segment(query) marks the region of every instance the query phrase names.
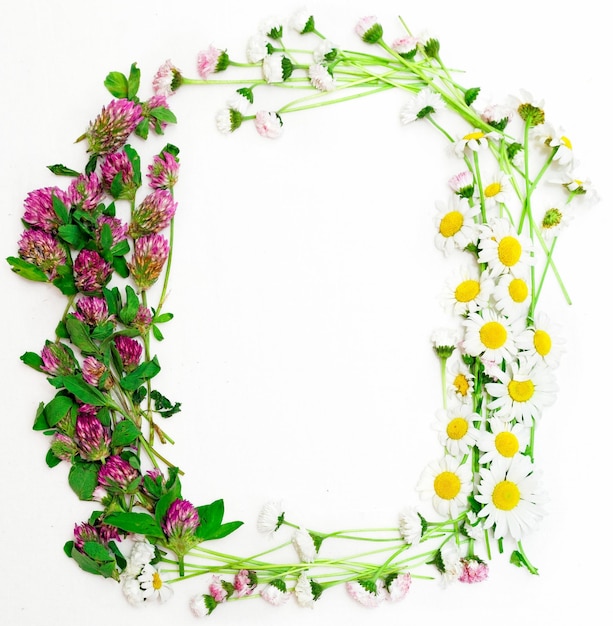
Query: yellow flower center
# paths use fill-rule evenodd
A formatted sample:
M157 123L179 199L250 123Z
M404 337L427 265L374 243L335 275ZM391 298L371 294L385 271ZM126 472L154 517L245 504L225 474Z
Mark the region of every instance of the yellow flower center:
M520 500L520 492L518 487L515 483L505 480L498 483L495 487L492 494L492 502L499 510L509 511L515 508L518 504Z
M457 301L465 303L473 300L479 295L480 291L480 285L479 281L470 279L462 282L456 287L455 292L455 297Z
M528 295L528 287L526 283L523 279L513 279L509 284L508 290L510 296L513 301L517 303L521 303L525 301Z
M483 345L489 349L497 349L501 347L505 344L507 337L507 332L503 325L495 321L493 321L484 323L480 330L480 338Z
M537 352L540 356L546 356L550 352L552 345L552 341L550 335L546 331L540 330L536 330L534 336L534 345Z
M510 236L506 236L501 239L498 248L498 256L501 263L507 267L512 267L518 262L521 256L522 250L520 242L514 237Z
M456 390L460 395L465 396L468 394L469 387L469 383L465 375L459 374L454 378L453 384Z
M502 185L498 182L494 182L496 183L492 183L486 187L484 191L484 195L489 198L493 197L500 193L502 189Z
M516 436L512 433L508 431L501 431L495 438L495 448L501 456L508 458L512 457L519 451L519 442Z
M441 499L450 500L456 497L460 491L461 485L460 480L456 474L448 471L444 471L436 476L434 482L434 488L435 492Z
M477 140L477 141L481 139L485 136L483 132L479 131L475 131L464 136L462 140L468 141L473 140Z
M158 572L154 572L152 578L152 585L155 590L157 590L161 589L163 585L162 580Z
M449 421L446 430L447 434L450 439L455 440L459 440L463 438L468 431L469 425L466 419L462 417L457 417Z
M561 136L560 139L561 143L566 147L571 150L572 150L572 144L569 138L565 136Z
M509 382L508 387L509 395L514 402L526 402L534 395L534 384L531 380L521 381L513 380Z
M462 228L464 220L462 213L458 211L451 211L442 218L439 228L439 232L445 237L452 237Z

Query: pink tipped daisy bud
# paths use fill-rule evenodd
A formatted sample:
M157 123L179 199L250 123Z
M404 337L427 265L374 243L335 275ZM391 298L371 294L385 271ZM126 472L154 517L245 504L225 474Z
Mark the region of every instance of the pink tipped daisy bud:
M211 44L207 49L199 52L197 58L197 71L201 78L205 80L213 73L217 73L226 70L230 61L227 52L219 49Z
M23 232L18 242L18 254L21 259L33 264L46 273L49 279L52 280L57 276L57 268L66 263L66 254L65 250L56 238L50 233L36 229L28 229Z
M107 458L110 454L111 438L108 429L104 427L98 418L91 416L79 414L76 421L75 434L75 440L80 456L87 461L99 461Z
M130 100L117 98L104 107L96 119L90 125L83 137L88 141L88 152L97 155L106 155L118 151L126 142L130 135L143 118L141 105Z
M275 112L264 111L263 110L256 112L255 124L257 132L263 137L268 138L278 138L282 133L282 129L283 123L281 117Z
M93 211L104 198L104 192L98 175L94 172L87 175L82 174L72 181L66 193L71 206L87 211Z
M352 598L362 605L371 608L378 607L386 598L386 591L382 579L377 579L376 581L360 579L361 580L350 581L346 583L346 589Z
M104 298L93 296L82 296L76 303L74 316L79 320L90 326L94 327L109 321L109 314L107 302Z
M114 343L122 363L123 369L127 372L131 372L139 365L143 349L140 343L135 339L122 335L117 335L114 340Z
M98 472L98 484L106 488L111 491L130 492L135 489L135 483L139 478L139 474L137 470L131 466L129 462L117 455L113 455L108 457Z
M494 104L486 107L481 114L481 119L491 126L499 130L504 130L513 117L514 111L511 107L498 104Z
M104 189L116 198L125 199L133 199L136 193L138 186L135 180L133 164L124 150L106 155L100 166L100 170Z
M176 213L177 205L170 191L166 189L156 189L146 196L143 201L132 213L132 220L128 230L131 237L135 239L147 235L158 233L169 226L171 220Z
M395 602L404 599L408 593L412 581L410 573L393 573L386 577L385 582L385 587L389 595L389 600Z
M179 69L168 59L158 70L154 76L153 81L153 91L156 96L160 96L168 97L174 94L181 85L183 81L183 78Z
M219 111L216 116L216 125L218 130L223 134L228 134L233 132L241 126L244 116L238 109L232 108L226 108Z
M179 165L177 158L171 152L165 151L162 154L154 156L152 164L148 168L148 175L150 187L154 189L172 189L178 181Z
M47 341L41 353L42 364L40 369L49 374L55 376L61 376L73 374L77 369L77 364L73 353L65 346L60 342L55 343Z
M84 380L89 384L98 387L104 374L107 373L107 380L108 378L107 367L93 356L89 356L84 359L82 366L82 375ZM110 379L112 386L112 379Z
M85 249L82 249L76 256L73 269L74 273L75 286L82 293L93 295L100 293L111 277L112 271L112 266L103 259L97 251Z
M219 575L213 575L209 588L209 592L217 604L224 602L233 594L234 590L232 583L224 580Z
M462 558L460 561L462 568L458 580L465 583L476 583L481 582L487 579L489 572L489 568L487 564L476 556Z
M336 82L331 72L327 66L320 63L315 63L310 66L308 72L309 78L313 86L320 91L325 92L333 91L336 87Z
M274 579L268 583L261 592L260 595L265 601L274 606L279 606L285 603L291 595L284 581L280 579Z
M152 313L150 309L140 304L137 313L135 317L131 322L131 326L137 328L141 335L145 335L151 326L152 324L153 317Z
M118 218L104 215L99 217L95 234L96 241L102 249L106 246L102 244L109 232L110 234L110 243L111 247L127 239L128 233L128 226ZM108 225L107 235L104 234Z
M149 289L158 279L166 262L169 252L169 246L168 242L162 234L154 234L141 237L135 241L132 259L128 264L131 275L137 287L142 291Z
M360 19L356 25L355 30L358 35L364 42L372 44L376 43L381 40L383 33L383 29L376 16L365 16Z
M391 47L396 52L402 57L408 60L413 59L416 53L419 40L418 38L410 36L403 36L393 41Z
M257 586L258 582L257 573L252 570L241 569L240 571L235 574L233 586L234 588L234 595L237 597L247 596L252 594Z
M73 439L64 433L57 432L54 436L50 446L51 451L55 457L64 461L71 462L78 451L77 446Z
M463 171L453 176L449 181L449 185L453 192L461 197L469 199L474 195L474 179L473 174L469 171Z
M62 223L54 208L54 198L62 203L66 207L70 206L70 199L65 192L56 187L46 187L32 191L28 194L24 202L24 208L23 221L36 228L54 234Z

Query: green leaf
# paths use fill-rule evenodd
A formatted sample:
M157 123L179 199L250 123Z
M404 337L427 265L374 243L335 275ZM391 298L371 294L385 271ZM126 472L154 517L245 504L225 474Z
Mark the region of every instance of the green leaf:
M152 516L146 513L126 512L112 513L105 517L105 523L130 533L142 534L150 537L159 538L163 538L164 534L160 526Z
M44 408L46 423L51 427L55 426L59 422L69 414L75 404L73 400L69 396L61 395L56 395Z
M465 103L469 106L476 100L480 92L480 87L474 87L466 90L464 97Z
M235 521L222 524L215 529L206 527L202 532L198 532L203 526L199 527L196 535L203 540L210 540L223 538L230 534L243 525L243 521Z
M110 578L114 577L116 569L116 564L113 556L99 544L92 542L85 542L84 546L84 550L94 553L98 558L94 558L76 549L73 542L68 542L73 544L70 547L70 556L76 561L80 568L89 573L102 576L105 578ZM97 549L93 547L95 545L99 546L104 551L104 555ZM65 551L66 551L68 544L66 544Z
M140 436L141 432L132 421L125 419L116 424L111 439L112 446L117 447L123 447L128 445L135 441Z
M164 339L163 333L159 330L158 326L152 324L151 329L152 333L154 337L157 341L163 341Z
M26 261L18 257L13 257L11 256L6 259L11 266L13 272L14 272L26 279L38 282L50 282L45 272L32 263Z
M33 426L33 430L40 431L48 430L49 426L46 419L45 410L44 412L45 404L42 402L40 402L37 409Z
M124 98L128 98L129 88L128 80L125 75L119 72L113 71L108 74L104 82L104 85L107 89L114 97L122 99Z
M56 270L59 274L57 278L52 281L53 283L64 295L69 296L76 295L78 291L75 284L71 268L65 265L63 266L59 266Z
M120 386L127 391L132 391L141 386L143 383L157 375L162 370L156 356L152 360L143 362L132 372L120 380Z
M147 139L149 132L149 120L145 117L136 127L134 133L139 137L143 139Z
M99 347L91 340L89 327L86 323L78 319L74 316L68 316L66 319L66 327L72 343L85 355L95 355L99 354Z
M58 465L63 461L55 455L51 449L49 449L46 455L45 459L46 463L49 468L52 468Z
M128 285L125 290L126 292L126 297L125 304L119 312L119 318L125 325L129 325L133 321L137 314L140 306L140 301L133 288Z
M112 404L109 398L95 387L87 383L78 375L70 375L61 378L63 386L79 400L84 403L96 406L109 406Z
M139 154L133 149L131 145L127 144L124 147L124 151L128 157L132 165L133 171L133 180L136 185L140 187L142 182L141 169L141 162Z
M23 363L37 371L42 372L43 361L40 355L36 353L32 352L26 352L19 358Z
M113 256L122 256L126 254L130 251L130 247L128 241L124 239L111 246L110 251Z
M76 171L71 169L61 164L53 164L46 167L53 173L61 176L78 177L80 174Z
M137 68L136 63L132 63L130 70L130 73L128 78L127 95L128 99L132 100L136 97L140 84L140 76L141 74L140 69Z
M174 315L173 314L168 312L169 313L164 313L159 315L155 315L153 321L156 323L165 323L173 319Z
M67 224L70 223L70 215L67 207L54 193L52 196L52 202L54 211L63 224Z
M162 122L171 123L176 123L177 119L175 115L172 111L165 107L156 107L150 110L150 115L156 119Z
M92 499L93 492L97 485L98 472L99 468L97 464L91 463L84 463L78 462L73 465L69 472L68 481L70 486L80 500L88 501Z
M123 256L114 256L111 262L111 264L119 276L126 279L129 275L129 271L127 263Z

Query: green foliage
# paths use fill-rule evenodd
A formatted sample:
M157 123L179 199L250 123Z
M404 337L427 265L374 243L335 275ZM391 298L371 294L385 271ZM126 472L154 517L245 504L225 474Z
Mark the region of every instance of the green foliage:
M93 493L97 485L97 481L99 465L96 463L77 460L72 466L69 472L68 481L71 488L80 500L88 501L92 499Z

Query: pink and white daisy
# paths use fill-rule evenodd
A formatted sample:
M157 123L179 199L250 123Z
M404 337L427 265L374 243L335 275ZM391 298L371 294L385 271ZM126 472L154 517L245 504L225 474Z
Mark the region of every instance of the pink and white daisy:
M283 123L281 117L275 112L261 110L256 113L255 122L256 129L259 135L266 138L276 139L281 136Z

